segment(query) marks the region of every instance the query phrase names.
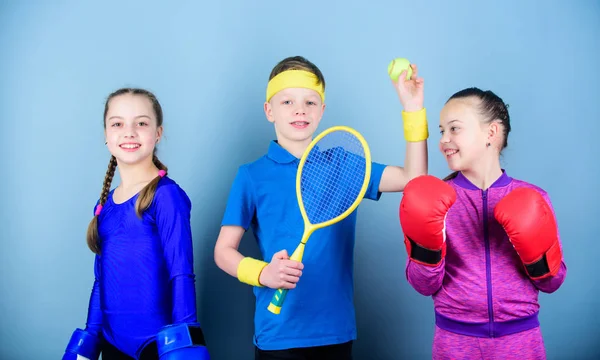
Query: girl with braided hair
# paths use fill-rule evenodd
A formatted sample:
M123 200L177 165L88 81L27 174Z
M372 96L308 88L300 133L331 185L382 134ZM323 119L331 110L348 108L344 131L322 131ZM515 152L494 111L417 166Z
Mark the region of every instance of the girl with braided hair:
M95 278L89 303L88 316L85 330L78 329L74 332L63 359L97 359L102 352L102 359L158 359L157 337L163 329L184 324L187 328L195 346L204 345L204 338L197 320L192 238L190 222L191 202L182 188L167 175L168 168L156 157L156 147L163 133L163 112L157 98L146 89L122 88L109 95L104 109L104 128L106 144L111 156L99 199L94 208L94 215L87 230L87 245L96 254L94 269ZM114 174L118 168L121 181L117 187L111 190Z

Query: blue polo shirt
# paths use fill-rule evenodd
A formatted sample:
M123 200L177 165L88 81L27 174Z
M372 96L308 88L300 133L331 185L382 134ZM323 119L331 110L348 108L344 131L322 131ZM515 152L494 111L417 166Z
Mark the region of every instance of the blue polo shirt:
M256 298L254 345L263 350L275 350L336 344L356 340L356 326L353 299L353 258L355 238L356 210L350 216L338 223L314 232L307 243L303 259L304 269L296 288L289 291L279 315L272 314L267 309L275 290L265 287L253 287ZM304 224L297 201L295 185L299 159L280 146L276 141L271 141L267 154L253 162L242 165L238 170L231 189L222 225L240 226L247 230L251 227L265 262L269 262L274 254L284 249L291 255L300 242L304 229ZM364 198L378 200L381 194L378 190L380 181L385 165L372 163L371 180Z

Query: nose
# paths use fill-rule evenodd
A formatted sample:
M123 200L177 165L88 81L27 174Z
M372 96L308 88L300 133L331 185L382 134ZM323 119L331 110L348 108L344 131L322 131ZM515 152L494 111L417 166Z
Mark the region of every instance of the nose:
M450 134L449 136L448 132L443 132L441 137L440 142L442 144L450 142Z
M296 107L295 111L295 115L300 116L302 116L306 114L306 112L304 104L300 104Z
M124 127L124 136L127 138L133 138L137 136L137 129L135 125L136 124L126 124Z

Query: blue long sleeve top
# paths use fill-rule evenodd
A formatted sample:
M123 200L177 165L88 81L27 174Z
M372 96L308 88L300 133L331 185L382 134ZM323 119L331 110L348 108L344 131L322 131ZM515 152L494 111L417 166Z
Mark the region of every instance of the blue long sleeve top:
M96 256L94 267L95 278L89 304L87 330L100 335L121 351L133 357L138 349L164 326L177 323L188 323L197 321L193 263L193 251L190 220L191 212L191 201L183 190L171 179L166 176L160 179L153 202L140 219L135 212L135 205L138 195L120 204L114 203L112 190L98 218L98 230L102 253Z

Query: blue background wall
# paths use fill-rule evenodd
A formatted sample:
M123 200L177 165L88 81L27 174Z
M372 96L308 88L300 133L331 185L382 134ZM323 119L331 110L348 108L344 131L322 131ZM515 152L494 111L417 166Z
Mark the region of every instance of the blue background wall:
M364 2L351 7L347 1L259 1L165 2L140 1L100 2L0 1L0 104L2 167L0 214L0 359L58 359L73 329L84 325L93 274L93 256L85 244L85 230L100 190L109 155L103 145L102 116L104 98L120 86L140 86L155 91L165 110L165 136L159 155L192 199L199 316L215 359L252 359L252 290L217 269L211 256L229 187L238 166L263 154L274 134L261 109L270 68L283 57L302 54L322 68L328 85L327 106L321 129L338 123L353 126L365 135L377 161L402 165L405 146L400 115L401 107L385 71L389 61L399 55L417 63L426 82L426 103L430 124L430 173L441 177L450 172L437 149L439 112L445 100L455 91L472 85L494 90L510 104L513 127L503 164L513 176L538 184L548 191L555 205L569 271L564 287L552 295L540 294L542 329L550 359L580 359L600 356L599 284L592 263L598 259L600 225L599 196L596 184L600 176L598 133L600 3L596 1L497 2L459 1L392 1ZM396 211L402 194L386 195L378 203L368 202L360 209L355 269L359 338L355 346L356 359L430 359L433 333L432 301L411 289L404 278L405 252ZM249 236L242 242L242 251L257 256L257 246Z

